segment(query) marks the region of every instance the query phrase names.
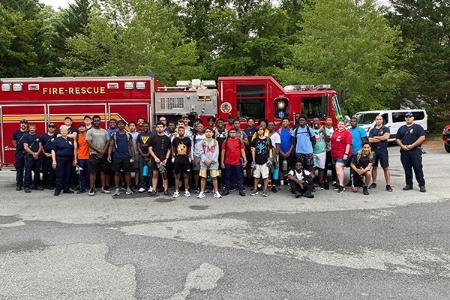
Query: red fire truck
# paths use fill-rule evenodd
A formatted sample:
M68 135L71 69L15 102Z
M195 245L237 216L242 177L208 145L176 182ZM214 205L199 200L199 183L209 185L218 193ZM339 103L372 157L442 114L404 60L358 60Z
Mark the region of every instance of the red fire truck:
M6 164L13 164L15 148L12 141L12 133L17 130L20 119L25 119L36 124L38 133L45 133L49 121L61 125L66 116L70 116L76 125L82 121L85 115L100 115L106 127L109 119L122 119L127 122L134 121L139 117L143 117L153 123L159 116L165 116L169 119L177 119L182 114L189 114L203 119L212 116L227 118L229 114L239 118L253 117L257 119L265 119L279 123L283 117L289 117L292 121L297 113L305 113L309 118L331 116L335 121L342 116L335 92L327 85L312 86L298 85L283 87L269 76L220 77L217 86L215 81L194 79L190 81L178 81L176 87L167 87L152 77L132 77L46 78L26 78L0 79L0 146L2 150L0 154L0 161Z

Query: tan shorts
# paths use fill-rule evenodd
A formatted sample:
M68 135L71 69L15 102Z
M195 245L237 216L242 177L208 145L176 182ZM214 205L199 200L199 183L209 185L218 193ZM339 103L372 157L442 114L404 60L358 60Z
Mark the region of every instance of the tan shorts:
M213 170L209 170L210 174L211 177L214 178L220 176L220 170L214 169ZM200 169L199 176L203 178L205 178L207 177L208 169L202 168L204 169Z
M254 178L258 178L267 179L269 176L269 169L266 163L261 165L257 164L256 165L253 175Z

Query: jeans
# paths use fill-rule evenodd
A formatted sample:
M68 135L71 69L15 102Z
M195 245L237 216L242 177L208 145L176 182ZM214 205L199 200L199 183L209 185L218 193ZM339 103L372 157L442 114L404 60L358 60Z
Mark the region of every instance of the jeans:
M81 159L79 160L78 161L78 166L83 169L80 172L79 178L80 184L80 189L81 191L85 191L89 184L89 178L88 159Z
M40 159L35 159L30 155L26 155L25 158L25 172L24 187L29 188L34 187L32 188L36 188L40 183ZM33 172L33 177L32 175Z
M243 191L242 176L242 165L232 165L226 164L225 167L225 176L224 180L225 188L226 190L230 190L231 188L232 179L234 178L236 182L235 182L239 191Z

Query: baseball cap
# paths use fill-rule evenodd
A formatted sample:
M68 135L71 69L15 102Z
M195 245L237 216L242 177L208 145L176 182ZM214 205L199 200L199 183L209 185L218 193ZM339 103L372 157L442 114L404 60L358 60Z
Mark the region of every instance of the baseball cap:
M21 119L20 121L21 125L23 123L27 123L29 122L25 119Z
M48 124L48 127L56 127L56 125L52 122Z
M405 117L413 117L413 113L411 112L407 112L405 115Z

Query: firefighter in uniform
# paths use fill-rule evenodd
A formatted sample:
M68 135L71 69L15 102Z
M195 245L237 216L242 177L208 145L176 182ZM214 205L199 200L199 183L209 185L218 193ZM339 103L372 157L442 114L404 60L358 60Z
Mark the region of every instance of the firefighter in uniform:
M55 181L55 171L52 167L52 160L51 151L53 147L54 142L57 136L56 127L54 123L49 123L48 128L48 132L41 137L41 144L42 142L44 156L42 165L43 179L43 184L44 188L49 189L54 189Z
M401 162L403 166L405 174L406 185L402 190L413 190L413 169L421 192L426 192L425 185L425 181L423 173L421 144L425 141L425 136L426 132L422 126L414 123L414 116L412 112L406 112L405 117L406 125L401 126L398 131L396 137L396 142L401 148L400 152L401 156Z
M63 124L60 128L60 135L55 139L54 144L52 151L52 166L55 170L56 176L56 185L54 195L59 196L61 192L68 193L75 193L70 188L70 178L72 167L77 165L76 154L77 150L76 145L74 139L68 136L69 132L69 127Z
M13 133L13 143L16 149L15 154L15 161L14 166L16 170L16 191L22 190L24 183L24 173L25 161L24 163L25 155L23 145L23 139L24 135L28 132L28 122L25 118L20 121L20 128Z
M30 123L29 128L29 132L23 136L23 145L25 152L25 171L24 190L27 194L31 192L30 188L42 190L43 189L40 185L40 175L41 163L40 154L42 150L42 146L40 138L36 133L36 125Z

